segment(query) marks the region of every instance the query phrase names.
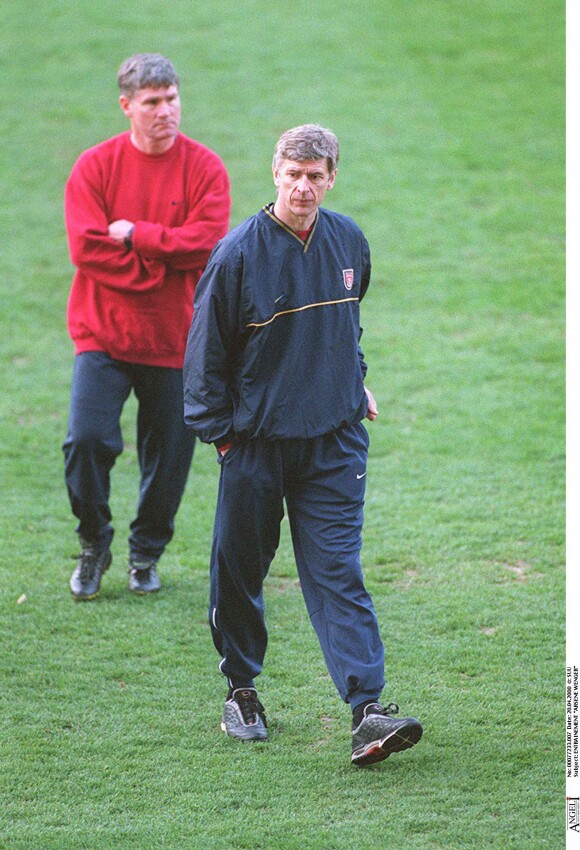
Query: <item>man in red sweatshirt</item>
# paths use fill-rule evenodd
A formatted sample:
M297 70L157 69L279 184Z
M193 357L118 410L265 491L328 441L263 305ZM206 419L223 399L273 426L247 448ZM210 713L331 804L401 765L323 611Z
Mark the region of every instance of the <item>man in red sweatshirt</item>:
M124 61L119 70L120 104L131 129L83 152L74 166L65 189L65 219L71 258L76 270L67 309L68 329L76 347L68 431L64 446L65 478L82 551L69 585L75 599L88 600L98 593L102 575L111 563L112 520L109 504L111 470L123 447L120 420L124 403L132 390L138 400L137 449L141 477L138 506L129 539L129 588L139 594L160 589L156 563L173 535L174 521L186 483L194 448L193 434L183 423L182 363L193 310L193 293L215 243L227 233L231 206L228 174L218 155L180 132L179 78L171 61L158 54L138 54Z

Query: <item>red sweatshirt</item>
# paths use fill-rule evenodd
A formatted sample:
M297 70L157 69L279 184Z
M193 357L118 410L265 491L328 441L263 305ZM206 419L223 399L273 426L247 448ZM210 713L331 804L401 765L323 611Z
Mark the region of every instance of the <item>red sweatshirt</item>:
M228 230L230 207L229 180L224 165L213 151L179 133L169 151L154 157L141 152L131 143L129 131L85 151L75 164L65 188L65 218L72 263L77 267L67 309L68 330L75 344L75 352L103 351L116 359L146 365L181 368L193 310L194 290L215 244ZM131 249L108 236L108 224L121 218L135 223Z

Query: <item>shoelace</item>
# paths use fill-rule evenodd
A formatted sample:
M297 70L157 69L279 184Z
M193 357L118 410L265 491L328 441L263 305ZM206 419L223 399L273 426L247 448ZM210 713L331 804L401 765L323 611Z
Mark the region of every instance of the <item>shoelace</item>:
M244 691L236 696L236 701L240 708L244 722L249 725L255 723L257 715L260 715L265 725L267 725L263 706L253 692L249 691Z
M385 707L377 704L377 710L372 711L373 714L380 714L386 716L391 716L397 714L399 711L399 707L396 703L391 703Z
M97 562L97 556L93 550L85 549L81 551L80 560L80 577L83 581L93 577Z

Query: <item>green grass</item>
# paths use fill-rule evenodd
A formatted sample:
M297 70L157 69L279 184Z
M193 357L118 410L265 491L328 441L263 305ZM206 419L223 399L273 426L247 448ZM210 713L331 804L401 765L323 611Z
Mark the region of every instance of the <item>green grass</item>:
M0 311L2 509L0 513L0 848L8 850L347 850L359 846L397 850L536 850L564 845L564 4L554 0L466 3L450 0L275 5L258 0L232 4L79 2L5 0L0 9L3 92ZM233 181L233 225L274 197L268 163L279 132L305 120L334 128L342 144L341 168L327 205L352 215L364 227L373 251L373 283L362 309L369 381L382 413L372 426L363 559L387 649L387 698L422 719L426 732L418 748L363 772L349 766L349 716L330 683L298 589L287 526L266 589L270 644L260 687L272 727L266 745L239 746L218 732L224 689L206 622L208 560L218 468L211 448L198 447L175 538L161 564L164 589L155 599L131 598L126 588L125 541L137 494L133 399L124 414L126 449L114 473L115 559L98 601L75 605L66 587L77 547L63 482L61 444L65 433L72 354L63 318L71 277L62 217L63 182L80 150L124 128L114 78L121 59L139 50L158 50L173 57L182 75L183 130L219 151Z

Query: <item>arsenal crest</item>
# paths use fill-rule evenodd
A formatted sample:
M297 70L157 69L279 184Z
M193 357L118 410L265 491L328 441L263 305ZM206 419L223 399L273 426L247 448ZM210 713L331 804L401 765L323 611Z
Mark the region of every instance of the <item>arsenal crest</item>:
M354 269L345 269L342 271L343 277L344 285L346 289L350 291L352 289L354 281Z

